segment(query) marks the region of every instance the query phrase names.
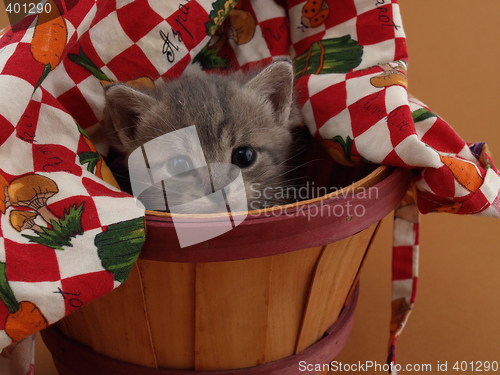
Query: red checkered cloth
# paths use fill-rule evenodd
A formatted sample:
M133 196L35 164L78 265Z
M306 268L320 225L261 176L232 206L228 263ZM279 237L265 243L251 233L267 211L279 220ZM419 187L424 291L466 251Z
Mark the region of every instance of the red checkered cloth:
M418 212L449 212L499 217L500 178L484 144L467 145L444 121L407 93L407 49L398 5L396 0L296 0L280 1L258 0L181 0L177 1L143 0L82 0L78 1L46 0L51 6L51 15L28 16L13 29L5 30L0 41L0 236L0 346L4 347L58 320L76 308L107 292L125 280L144 240L144 212L136 206L134 199L120 191L99 155L106 153L106 139L100 134L104 105L102 86L114 81L151 83L178 76L188 70L245 69L266 64L276 57L289 56L294 60L297 90L305 122L312 134L320 140L336 161L345 165L357 165L370 162L415 169L414 188L396 212L394 252L394 295L390 361L394 360L394 344L411 310L416 290L418 250ZM36 312L22 322L18 318L25 309ZM37 197L27 197L29 188Z

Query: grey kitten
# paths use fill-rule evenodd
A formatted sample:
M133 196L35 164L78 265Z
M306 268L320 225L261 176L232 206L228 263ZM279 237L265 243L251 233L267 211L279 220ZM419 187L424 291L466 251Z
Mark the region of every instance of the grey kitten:
M148 184L147 179L142 181L135 169L145 169L142 159L145 154L150 171L161 171L162 180L143 192L139 198L148 209L172 211L172 206L183 207L175 212L192 213L227 212L227 202L238 193L237 188L225 189L226 198L214 208L214 197L208 195L230 184L241 173L244 185L239 192L245 190L249 211L292 202L286 190L293 184L289 172L293 168L291 164L293 149L293 129L303 123L295 99L293 84L294 73L291 62L279 60L257 72L184 76L157 86L155 89L138 89L119 83L105 87L106 108L103 123L113 146L118 152L118 159L110 163L122 167L120 174L126 173L126 159L133 184ZM168 203L158 203L158 198L163 199L164 194ZM137 162L132 162L132 154Z

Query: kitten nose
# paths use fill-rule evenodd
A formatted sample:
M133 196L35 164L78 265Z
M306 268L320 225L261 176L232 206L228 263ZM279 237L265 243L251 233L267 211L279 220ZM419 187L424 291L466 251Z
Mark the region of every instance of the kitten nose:
M213 207L219 208L226 207L226 199L224 195L221 190L219 190L215 192L215 193L207 195L208 199L213 203L216 205Z
M211 163L209 167L210 171L210 175L213 187L215 191L222 189L229 185L238 177L240 173L240 169L236 166L232 164L226 163Z

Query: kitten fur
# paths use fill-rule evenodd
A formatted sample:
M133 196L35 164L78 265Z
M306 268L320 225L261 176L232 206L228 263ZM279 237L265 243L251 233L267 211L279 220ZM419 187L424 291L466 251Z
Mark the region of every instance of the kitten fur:
M293 84L293 67L290 61L279 60L260 70L246 73L236 72L225 74L205 74L186 76L158 85L153 89L133 88L125 84L117 83L105 87L106 107L103 124L110 137L112 146L118 153L118 159L110 164L118 165L119 174L126 173L126 160L133 151L147 142L167 133L194 125L196 129L207 164L214 163L232 163L232 152L239 147L245 146L253 148L256 153L255 163L241 169L249 210L291 203L284 189L295 184L289 173L293 167L293 129L303 123L295 99ZM171 204L176 198L176 204L186 203L211 193L211 189L220 188L229 182L227 172L211 170L211 176L200 173L185 173L174 177L166 190ZM168 159L180 153L190 155L189 150L192 146L189 139L179 139L177 146L165 147L165 151L148 160L151 168L165 165ZM212 213L213 208L204 207L203 201L199 200L192 212L203 213ZM143 199L139 197L146 207L153 209ZM226 212L226 207L221 207L219 212ZM200 189L208 184L212 188Z

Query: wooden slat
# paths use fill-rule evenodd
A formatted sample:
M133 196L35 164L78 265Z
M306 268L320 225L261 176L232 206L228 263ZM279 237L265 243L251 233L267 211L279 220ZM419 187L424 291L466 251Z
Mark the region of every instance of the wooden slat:
M61 331L68 337L81 343L89 347L92 347L92 330L88 328L91 327L87 320L86 313L87 307L83 307L83 308L76 310L69 315L57 322L56 324Z
M271 362L294 354L296 344L305 308L314 270L323 247L315 247L278 255L274 257L270 291L266 358L266 362Z
M266 346L270 275L272 270L272 257L267 257L247 260L211 263L196 263L196 317L195 340L195 370L205 370L232 369L259 365L265 363L265 352Z
M376 226L369 241L364 255L362 259L356 275L346 298L346 302L347 302L353 293L360 278L361 273L367 256L370 248L374 239L375 238L380 227L381 221L379 221Z
M362 260L377 224L377 222L365 230L353 236L326 246L321 255L315 272L308 299L307 305L296 348L296 354L313 344L321 338L326 330L337 318L345 302L346 297L356 276Z
M152 339L159 367L174 369L194 369L194 348L195 306L195 263L174 263L139 260L138 264L142 277L145 299L151 330Z
M141 282L137 265L134 265L126 282L116 289L104 296L97 299L81 309L84 313L86 322L92 325L91 346L94 351L116 359L152 368L157 368L156 360L153 349L145 308Z

